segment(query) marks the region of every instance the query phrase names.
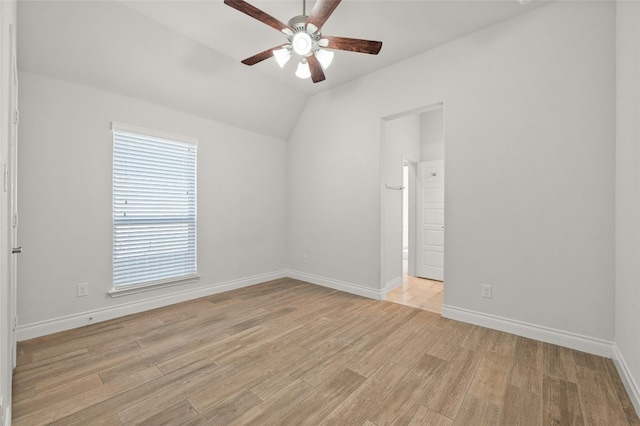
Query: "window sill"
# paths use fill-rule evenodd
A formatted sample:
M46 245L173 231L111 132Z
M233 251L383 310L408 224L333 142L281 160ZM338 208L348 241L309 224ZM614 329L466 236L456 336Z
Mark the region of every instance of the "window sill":
M191 275L173 279L161 280L140 284L118 287L113 287L107 294L113 298L155 290L162 288L192 283L199 281L200 277L199 275Z

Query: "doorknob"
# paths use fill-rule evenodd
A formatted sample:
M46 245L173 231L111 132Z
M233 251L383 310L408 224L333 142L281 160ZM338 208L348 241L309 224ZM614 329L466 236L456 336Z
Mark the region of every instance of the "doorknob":
M18 254L22 253L22 247L20 246L21 247L16 247L12 248L12 254Z

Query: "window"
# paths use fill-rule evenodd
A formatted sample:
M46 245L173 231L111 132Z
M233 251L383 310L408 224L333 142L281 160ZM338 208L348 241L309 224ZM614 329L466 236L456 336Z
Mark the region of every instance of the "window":
M173 284L197 279L196 185L197 141L187 138L161 134L124 125L113 123L113 280L114 288L110 294L152 286Z

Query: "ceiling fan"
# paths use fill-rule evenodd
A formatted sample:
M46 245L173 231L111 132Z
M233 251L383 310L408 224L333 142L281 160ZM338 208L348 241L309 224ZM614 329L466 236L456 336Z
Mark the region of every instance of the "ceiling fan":
M321 28L342 0L317 0L310 15L306 15L306 0L303 0L303 14L293 17L286 24L243 0L224 0L225 4L260 21L285 34L288 42L262 52L241 61L247 65L254 65L273 56L282 68L294 53L300 58L296 75L301 78L311 78L314 83L325 80L324 70L328 67L333 58L333 50L340 50L371 54L378 54L382 46L382 42L342 37L322 36Z

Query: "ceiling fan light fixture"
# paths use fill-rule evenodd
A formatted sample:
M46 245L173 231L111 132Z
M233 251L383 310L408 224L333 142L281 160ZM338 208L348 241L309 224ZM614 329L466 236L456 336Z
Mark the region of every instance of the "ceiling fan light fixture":
M309 78L311 75L310 68L308 63L306 59L302 59L299 63L295 74L298 78L305 79Z
M334 52L327 50L321 49L317 51L315 55L323 68L324 70L328 69L332 62L334 56Z
M298 61L296 76L303 79L310 78L315 84L325 80L324 70L328 68L331 64L336 50L355 52L377 55L382 47L382 42L377 41L344 37L328 36L322 37L322 27L342 0L314 0L313 10L307 16L306 9L306 0L302 0L302 14L291 18L286 24L244 0L223 0L225 4L240 12L265 24L286 35L287 43L260 52L241 61L243 64L251 66L273 57L283 69L294 54L296 58L294 62ZM514 0L521 2L526 2L534 0Z
M291 57L291 50L285 47L284 48L273 50L273 55L279 65L282 69Z
M298 55L303 56L308 56L312 50L313 46L313 42L311 37L308 33L304 31L300 31L295 34L292 40L293 49Z

